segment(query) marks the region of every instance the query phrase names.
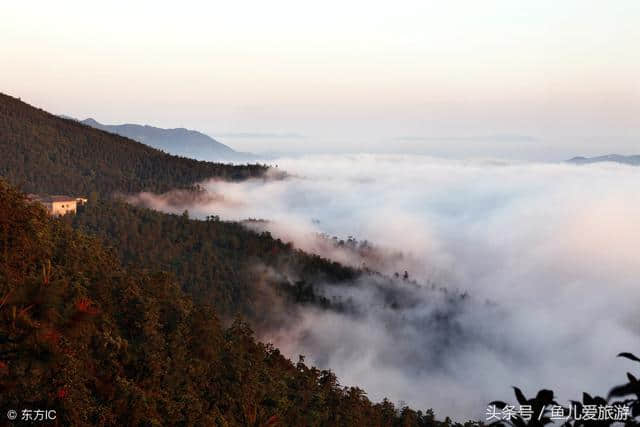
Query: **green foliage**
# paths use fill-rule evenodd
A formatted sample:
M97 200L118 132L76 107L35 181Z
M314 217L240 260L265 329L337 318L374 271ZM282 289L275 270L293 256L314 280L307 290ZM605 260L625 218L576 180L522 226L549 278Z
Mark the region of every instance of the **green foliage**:
M374 405L360 388L341 386L333 373L288 360L273 346L256 341L249 325L238 318L228 328L219 320L213 307L227 317L239 312L259 325L271 302L280 299L329 306L313 289L320 282L352 282L361 272L297 250L265 233L257 234L213 216L204 221L191 220L188 215L167 215L113 201L112 194L148 191L161 193L176 189L197 189L195 183L214 177L237 180L263 176L267 168L259 165L230 166L172 156L130 140L48 114L0 93L0 175L27 192L86 196L89 204L73 217L51 219L40 205L27 202L24 195L0 179L0 415L8 409L56 409L60 425L78 425L357 426L451 426L451 421L437 422L432 413L396 407L387 400ZM104 239L112 248L102 247Z
M211 308L204 304L194 304L170 275L121 266L116 254L102 247L98 240L75 230L63 220L49 218L39 205L26 202L23 195L0 181L0 386L2 393L1 411L11 408L56 408L61 425L113 425L328 426L345 425L392 426L443 426L448 424L435 421L432 412L422 413L406 408L398 410L388 401L373 405L361 389L341 387L331 372L309 367L301 360L294 364L273 347L256 341L247 324L238 319L228 328L223 327Z
M291 244L272 238L268 232L258 234L237 223L220 221L213 217L204 221L192 220L184 215L172 215L108 200L94 203L90 202L75 215L64 219L76 228L101 237L118 253L122 262L128 265L139 265L154 271L165 271L173 273L183 289L197 301L211 304L222 314L231 316L239 312L255 321L265 316L270 305L269 300L277 296L300 303L309 303L327 306L330 302L316 294L313 287L325 283L349 282L360 276L361 272L317 256L294 249Z
M0 95L0 175L26 192L87 196L94 191L110 197L114 193L134 193L142 191L163 192L178 188L190 188L196 183L212 177L234 180L263 176L267 166L255 165L235 166L194 160L170 155L132 140L93 128L76 121L57 117L4 94Z

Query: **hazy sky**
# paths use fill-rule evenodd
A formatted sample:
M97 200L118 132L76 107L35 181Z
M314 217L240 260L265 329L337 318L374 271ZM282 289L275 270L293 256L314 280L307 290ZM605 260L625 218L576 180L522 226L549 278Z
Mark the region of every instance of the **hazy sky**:
M470 155L542 158L561 158L568 154L640 151L640 4L637 0L605 1L406 1L402 2L350 1L275 1L141 2L5 2L0 23L0 90L56 113L95 118L106 123L136 122L168 127L186 127L205 131L237 149L256 151L401 151L445 155Z

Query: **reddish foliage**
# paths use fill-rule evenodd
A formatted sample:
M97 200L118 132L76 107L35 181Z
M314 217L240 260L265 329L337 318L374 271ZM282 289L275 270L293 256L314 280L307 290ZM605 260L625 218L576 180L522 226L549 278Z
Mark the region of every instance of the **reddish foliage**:
M90 299L86 298L79 298L75 303L75 307L78 312L90 315L95 315L99 313L99 310Z
M59 332L54 329L48 329L42 334L42 338L46 341L52 344L57 345L59 341L61 336Z
M268 426L275 426L279 424L279 417L276 415L272 415L268 420L266 424Z
M56 393L57 398L62 399L63 399L69 394L69 390L65 387L62 387L58 389Z
M8 372L8 366L5 362L1 361L0 362L0 373L4 373Z

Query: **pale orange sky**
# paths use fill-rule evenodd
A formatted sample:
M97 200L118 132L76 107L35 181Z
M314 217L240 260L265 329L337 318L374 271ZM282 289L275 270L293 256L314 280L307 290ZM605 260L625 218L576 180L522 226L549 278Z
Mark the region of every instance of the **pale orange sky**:
M527 2L489 1L319 2L282 1L262 2L110 2L97 5L85 2L14 2L3 5L0 24L1 90L53 112L110 123L135 122L167 127L187 127L204 131L238 149L252 151L400 151L455 155L556 157L567 153L640 152L640 2L629 0L609 2L540 0ZM505 134L535 137L534 144L503 140L487 142L492 136Z

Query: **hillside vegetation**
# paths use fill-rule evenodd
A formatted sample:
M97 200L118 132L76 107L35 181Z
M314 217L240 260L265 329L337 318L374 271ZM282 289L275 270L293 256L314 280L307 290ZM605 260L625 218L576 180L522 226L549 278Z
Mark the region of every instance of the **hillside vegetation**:
M287 360L274 348L256 341L249 327L238 320L225 329L209 306L194 303L168 275L121 266L114 254L102 247L98 240L76 231L63 221L50 218L39 205L26 202L23 195L0 180L0 389L2 393L1 410L5 413L8 408L55 409L61 425L115 425L324 426L348 425L387 426L413 425L424 426L449 425L434 421L432 412L421 413L405 408L397 410L389 401L372 404L361 389L341 387L333 374Z
M96 129L73 120L61 118L35 108L15 98L0 93L0 175L24 191L54 194L88 195L93 191L108 195L116 192L131 193L143 191L164 192L177 188L190 188L196 183L209 178L236 180L263 176L268 167L260 165L235 166L194 160L170 155L130 139Z
M451 422L436 422L432 413L396 407L388 401L372 404L361 389L341 386L333 373L290 361L270 345L256 341L250 327L237 314L255 324L291 321L291 317L273 315L307 303L340 310L340 302L326 300L315 288L324 283L350 284L364 273L300 251L266 233L256 234L237 224L211 217L204 221L189 220L188 215L169 215L124 204L110 197L114 194L194 188L198 182L210 178L237 180L264 176L268 168L258 165L236 166L203 162L172 156L136 142L55 116L0 93L0 174L10 182L0 181L0 415L11 409L56 409L59 425L75 425L362 426L446 426ZM52 219L39 204L27 202L23 192L89 195L89 203L74 216Z
M315 294L314 290L326 283L350 283L361 275L360 271L296 249L290 244L274 238L267 232L258 234L237 223L222 221L213 216L204 221L190 219L187 214L181 215L166 214L116 201L105 200L91 201L76 214L64 219L76 228L101 237L112 247L125 265L139 265L154 271L171 272L184 290L198 301L214 304L217 310L225 315L241 314L253 320L268 320L271 299L280 297L294 303L310 303L327 306L330 302Z

